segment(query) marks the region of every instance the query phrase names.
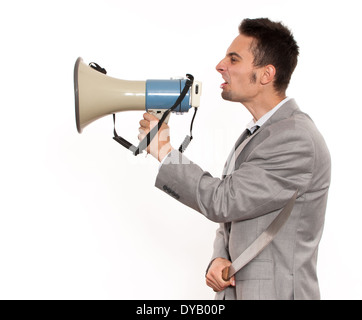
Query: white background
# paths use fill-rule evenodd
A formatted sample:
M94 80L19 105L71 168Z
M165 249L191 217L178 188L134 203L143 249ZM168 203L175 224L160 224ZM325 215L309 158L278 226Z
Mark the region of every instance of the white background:
M127 80L165 79L190 73L203 83L202 103L194 127L194 139L186 153L188 157L218 178L230 149L251 116L239 105L221 100L219 85L223 82L215 67L238 32L238 26L243 18L267 17L283 22L291 28L301 49L299 64L288 92L314 120L327 141L332 157L333 173L324 234L320 247L319 272L322 299L362 299L362 283L360 183L362 179L360 167L361 68L360 21L359 1L310 0L296 1L227 1L167 1L163 0L101 1L14 1L1 1L0 14L1 46L0 75L1 192L0 205L0 299L213 299L214 293L204 284L204 272L212 252L212 244L217 226L196 212L182 205L154 187L159 164L151 157L135 156L112 140L112 118L105 117L89 126L79 135L75 127L73 81L73 66L79 55L87 62L96 61L108 70L108 75ZM119 113L117 127L120 134L136 144L141 111ZM172 116L170 122L173 146L177 147L187 133L192 113L181 116Z

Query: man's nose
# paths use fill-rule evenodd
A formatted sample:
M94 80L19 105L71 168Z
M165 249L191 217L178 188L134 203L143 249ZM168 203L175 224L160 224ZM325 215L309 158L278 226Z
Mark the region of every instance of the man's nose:
M226 69L225 62L224 64L224 59L222 60L217 64L216 69L219 73L223 73Z

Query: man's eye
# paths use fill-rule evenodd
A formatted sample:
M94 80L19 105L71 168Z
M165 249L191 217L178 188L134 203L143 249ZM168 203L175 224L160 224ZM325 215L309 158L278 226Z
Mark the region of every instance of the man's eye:
M237 59L235 57L231 57L231 62L237 62Z

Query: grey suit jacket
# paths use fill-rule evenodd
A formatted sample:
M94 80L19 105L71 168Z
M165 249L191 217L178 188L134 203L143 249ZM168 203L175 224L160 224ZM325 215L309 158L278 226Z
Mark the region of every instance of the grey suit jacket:
M301 112L294 100L289 100L254 134L240 153L236 157L234 171L221 179L213 177L177 151L172 151L161 167L156 180L156 186L186 205L196 210L212 221L221 223L216 235L212 260L220 256L233 261L261 234L278 214L298 188L299 194L291 215L274 240L268 247L235 275L236 287L230 287L218 294L216 298L223 299L320 299L320 294L316 270L318 247L323 230L331 170L330 155L324 140L309 116Z

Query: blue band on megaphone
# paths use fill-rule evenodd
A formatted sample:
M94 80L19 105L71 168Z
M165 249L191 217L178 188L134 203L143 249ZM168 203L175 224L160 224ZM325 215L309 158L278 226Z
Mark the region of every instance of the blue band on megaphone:
M168 109L173 106L176 101L180 95L182 91L185 86L186 80L146 80L146 110L159 109ZM191 107L190 102L190 90L184 98L181 103L174 111L177 112L188 112Z

